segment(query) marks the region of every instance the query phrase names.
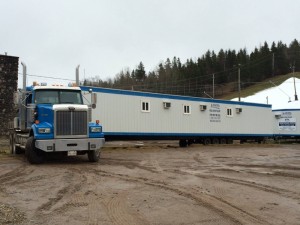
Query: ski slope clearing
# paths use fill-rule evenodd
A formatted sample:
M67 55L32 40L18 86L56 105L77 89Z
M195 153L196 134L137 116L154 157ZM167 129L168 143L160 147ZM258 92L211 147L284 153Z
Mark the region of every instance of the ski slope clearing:
M280 109L300 109L300 103L299 101L295 101L295 97L294 78L295 80L296 91L299 99L300 101L300 79L291 77L281 84L279 86L270 88L257 93L251 96L246 97L241 99L241 101L247 102L260 103L267 104L271 104L273 110ZM238 101L238 97L231 100Z

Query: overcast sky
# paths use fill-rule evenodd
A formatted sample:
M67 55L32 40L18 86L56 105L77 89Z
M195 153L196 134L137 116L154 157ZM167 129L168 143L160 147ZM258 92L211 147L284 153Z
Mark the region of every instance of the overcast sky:
M196 58L201 56L209 49L218 52L222 47L224 50L246 48L250 53L256 45L258 47L266 41L270 44L274 41L282 41L288 45L294 39L300 40L300 0L294 0L133 0L0 0L0 54L7 52L11 55L20 57L20 61L26 62L28 74L69 79L75 79L75 68L80 63L80 78L87 77L99 76L101 79L112 78L124 68L135 69L141 60L144 64L146 71L154 70L161 61L178 56L183 63L188 58ZM30 78L41 82L42 78ZM19 72L23 71L20 65Z

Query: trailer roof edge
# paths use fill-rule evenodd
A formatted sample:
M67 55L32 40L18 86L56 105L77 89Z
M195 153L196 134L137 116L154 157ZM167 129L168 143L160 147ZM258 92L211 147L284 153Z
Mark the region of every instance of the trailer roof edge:
M98 87L84 86L80 86L81 90L84 91L88 91L91 89L95 92L112 94L127 95L133 96L148 97L167 99L181 100L196 101L212 103L232 104L235 105L254 106L261 107L270 108L273 106L271 105L258 103L244 102L235 101L227 100L213 99L198 97L187 96L177 95L168 94L156 93L147 92L135 91L128 90L114 89Z

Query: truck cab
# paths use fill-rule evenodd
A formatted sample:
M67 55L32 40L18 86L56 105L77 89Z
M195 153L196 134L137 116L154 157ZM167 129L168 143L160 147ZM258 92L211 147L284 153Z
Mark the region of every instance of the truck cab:
M18 95L18 116L14 119L14 123L11 135L11 151L17 153L25 149L25 155L30 163L41 163L46 153L59 152L64 152L68 155L87 154L90 162L97 162L100 157L100 150L104 143L104 137L101 126L98 120L92 122L91 117L92 106L83 104L83 96L79 87L69 86L49 86L43 84L41 85L33 85L26 88L26 92L20 92Z

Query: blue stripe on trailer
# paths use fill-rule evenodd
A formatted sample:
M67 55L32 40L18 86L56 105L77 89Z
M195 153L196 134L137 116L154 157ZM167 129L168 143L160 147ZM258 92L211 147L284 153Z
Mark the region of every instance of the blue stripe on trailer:
M299 109L276 109L276 110L272 110L272 112L276 112L276 111L300 111L300 108ZM299 106L300 107L300 106Z
M104 132L104 136L125 136L123 137L130 136L137 136L141 137L145 136L160 137L166 136L164 137L273 137L273 134L244 134L224 133L177 133L154 133L134 132Z
M277 137L285 137L298 138L296 137L300 138L300 134L278 134L274 133L274 136Z

